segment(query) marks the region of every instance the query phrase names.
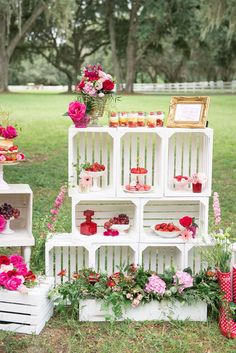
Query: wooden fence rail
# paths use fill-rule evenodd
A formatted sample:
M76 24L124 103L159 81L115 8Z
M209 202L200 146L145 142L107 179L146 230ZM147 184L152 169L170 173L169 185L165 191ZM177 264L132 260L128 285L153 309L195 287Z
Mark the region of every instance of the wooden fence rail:
M139 93L169 93L173 92L177 93L194 92L209 92L213 91L221 93L225 92L232 93L236 93L236 80L228 82L219 81L199 82L194 82L172 83L134 83L134 92ZM67 86L51 86L39 85L31 83L27 85L17 86L10 85L9 87L10 91L33 91L31 90L40 91L54 91L67 92ZM125 88L125 84L122 84L123 88Z

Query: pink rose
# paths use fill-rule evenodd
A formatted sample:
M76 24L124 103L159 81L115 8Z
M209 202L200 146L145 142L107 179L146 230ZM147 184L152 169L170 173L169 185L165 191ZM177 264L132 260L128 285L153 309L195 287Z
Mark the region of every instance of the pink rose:
M0 155L0 161L4 161L2 162L6 161L6 157L4 155Z
M27 275L28 271L26 264L19 264L17 267L17 271L18 275L25 276Z
M18 161L23 160L25 159L25 155L22 153L18 153L16 156L16 158Z
M17 254L14 254L10 256L9 259L10 261L14 266L15 267L17 268L19 265L24 264L24 260L23 257Z
M16 137L17 137L17 133L16 129L12 126L7 126L7 128L2 131L2 137L6 138L7 139L12 139Z
M18 289L18 287L22 284L22 280L20 278L14 277L12 277L8 279L5 282L5 288L9 290L13 290L13 291Z
M88 123L88 119L86 117L86 105L82 103L75 101L69 104L68 110L68 114L71 118L75 125L75 127L86 127Z
M5 282L9 279L9 277L6 272L1 272L0 275L0 284L1 286L5 286Z
M6 220L1 214L0 216L0 233L3 232L6 226Z

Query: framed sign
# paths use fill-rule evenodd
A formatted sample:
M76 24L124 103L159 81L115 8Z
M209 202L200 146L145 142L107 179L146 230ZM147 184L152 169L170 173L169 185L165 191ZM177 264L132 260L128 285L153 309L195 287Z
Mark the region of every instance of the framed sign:
M205 96L193 97L178 97L176 96L171 98L168 117L167 118L167 127L182 128L206 128L207 117L209 105L210 98Z

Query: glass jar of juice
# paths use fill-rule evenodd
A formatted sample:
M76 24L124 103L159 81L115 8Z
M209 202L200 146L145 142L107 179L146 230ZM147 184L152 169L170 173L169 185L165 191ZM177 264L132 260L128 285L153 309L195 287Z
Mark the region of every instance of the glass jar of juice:
M137 127L137 113L135 112L130 112L128 118L128 127L132 128Z
M109 127L118 127L119 125L119 121L118 114L115 112L111 112L111 114L109 120Z
M140 127L144 127L145 125L145 113L143 112L138 112L137 121L137 126Z
M155 114L157 114L156 125L158 127L163 127L164 123L164 120L165 116L164 112L160 111L159 111Z
M126 127L128 124L128 113L126 112L121 112L119 118L119 126L122 127Z
M147 117L147 126L150 128L155 128L156 126L156 113L154 112L150 112Z

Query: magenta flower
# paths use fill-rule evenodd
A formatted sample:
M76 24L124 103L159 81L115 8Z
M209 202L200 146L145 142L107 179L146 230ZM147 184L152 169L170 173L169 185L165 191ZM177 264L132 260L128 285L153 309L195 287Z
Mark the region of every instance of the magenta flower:
M0 275L0 284L1 286L5 286L5 282L9 279L9 277L6 272L1 272Z
M2 132L2 137L6 138L7 139L12 139L16 137L17 137L17 133L16 129L13 126L9 125L11 126L7 126L7 128L5 128Z
M6 220L1 214L0 216L0 233L3 232L6 226Z
M218 225L221 221L221 212L219 200L219 196L217 192L214 192L213 197L213 206L215 222L215 225Z
M156 275L151 275L153 276L150 276L147 284L146 285L144 290L148 293L152 292L155 293L162 295L165 293L166 288L166 284L160 277Z
M193 286L193 280L192 276L188 273L184 271L177 271L173 278L174 278L174 284L176 284L180 287L178 289L179 293L182 293L184 289L189 288Z
M24 260L23 257L17 254L14 254L10 256L9 259L11 263L12 263L14 267L19 268L17 267L21 265L24 264Z
M75 127L87 127L88 119L87 117L86 119L86 105L77 101L74 101L69 104L68 110L68 114L74 123L75 125Z
M17 278L16 276L13 276L9 278L5 281L5 285L4 283L6 289L11 290L17 290L18 288L22 283L22 282L21 278Z
M26 264L22 263L23 264L18 264L17 269L17 271L18 275L22 276L26 276L28 272L28 270Z

